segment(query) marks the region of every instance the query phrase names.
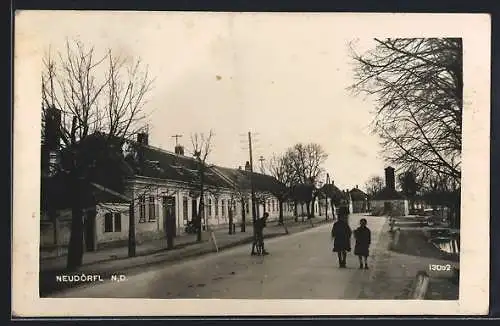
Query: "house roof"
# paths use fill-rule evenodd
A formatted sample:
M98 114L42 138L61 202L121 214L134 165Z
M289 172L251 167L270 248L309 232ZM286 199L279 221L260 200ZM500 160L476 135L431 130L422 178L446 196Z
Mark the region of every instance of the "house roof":
M350 190L351 197L353 201L365 201L367 198L368 200L368 195L358 188L354 188Z
M399 192L393 189L390 189L386 187L382 190L373 196L372 200L403 200L407 198Z
M191 184L199 184L200 180L199 171L199 162L193 157L182 155L149 145L141 144L137 142L116 138L104 139L107 135L95 133L85 138L85 147L92 154L99 153L99 165L105 167L94 169L97 178L92 178L96 185L91 186L111 196L113 200L122 195L115 190L121 190L120 186L114 187L116 182L109 182L110 175L123 179L123 176L133 178L138 176L179 182ZM232 188L235 184L242 189L250 189L250 177L252 176L255 189L259 191L266 191L277 193L284 190L284 185L272 176L238 169L234 169L211 165L207 165L204 176L204 182L207 186L217 188ZM124 157L122 152L125 142L129 145L131 152ZM120 172L110 174L110 169L114 170L118 166ZM112 165L107 165L108 157L113 159ZM59 187L62 193L56 196L61 197L65 187ZM48 186L53 188L54 183L55 179ZM115 147L116 151L108 150ZM54 194L54 188L50 193Z
M347 199L345 193L336 186L333 184L326 184L322 186L321 191L322 192L327 196L332 199L335 204L339 204L342 200L346 200Z
M68 179L62 175L54 177L43 177L41 184L42 188L41 195L41 208L44 210L50 207L57 209L61 209L70 208L72 200L70 191L68 191L69 188ZM131 202L129 198L100 184L94 183L87 184L88 190L80 195L80 199L85 207L92 206L101 203L126 203Z
M187 156L181 155L148 145L139 147L139 151L142 151L142 162L129 160L129 164L135 169L135 175L154 178L170 180L189 183L200 183L199 168L199 163L193 158ZM204 176L204 182L207 186L220 187L228 187L229 183L209 168L206 169Z
M226 178L235 186L239 188L239 189L250 190L251 186L251 177L253 182L254 188L257 191L266 192L270 192L274 194L281 194L286 191L285 185L280 182L272 176L264 174L238 169L233 169L219 166L215 166L213 169L220 173Z

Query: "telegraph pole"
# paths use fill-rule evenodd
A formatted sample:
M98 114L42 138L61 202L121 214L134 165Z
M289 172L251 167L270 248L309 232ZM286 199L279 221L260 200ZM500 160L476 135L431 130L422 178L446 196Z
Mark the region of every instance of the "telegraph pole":
M248 133L249 155L250 162L249 160L250 170L250 178L251 190L252 210L252 215L254 224L257 218L256 207L256 201L254 185L253 178L253 166L252 145L252 136L250 130Z
M171 137L174 138L175 138L175 145L178 146L178 138L182 137L182 135L176 134Z

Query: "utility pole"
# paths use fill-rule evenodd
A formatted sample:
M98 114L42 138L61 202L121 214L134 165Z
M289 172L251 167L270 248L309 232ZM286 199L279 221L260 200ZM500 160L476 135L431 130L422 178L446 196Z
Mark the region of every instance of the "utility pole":
M182 135L176 134L171 137L174 138L175 138L175 145L178 146L178 138L182 137Z
M254 185L253 178L253 166L252 145L252 136L250 130L248 133L249 154L250 175L251 192L252 210L252 216L254 224L257 218L256 207L256 201Z

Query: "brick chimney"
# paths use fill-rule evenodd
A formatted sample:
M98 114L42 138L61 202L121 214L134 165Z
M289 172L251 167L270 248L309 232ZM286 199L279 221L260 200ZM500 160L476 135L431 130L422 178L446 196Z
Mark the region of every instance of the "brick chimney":
M184 147L182 145L178 145L176 146L175 147L175 154L180 155L184 155Z
M251 171L250 165L249 161L246 161L245 166L245 171Z
M395 170L394 168L389 166L390 167L385 168L385 176L386 188L389 190L395 190Z

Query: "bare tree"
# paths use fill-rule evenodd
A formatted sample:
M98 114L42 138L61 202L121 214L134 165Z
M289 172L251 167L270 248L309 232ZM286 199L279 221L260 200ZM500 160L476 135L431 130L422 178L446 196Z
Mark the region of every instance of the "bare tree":
M290 192L292 186L294 182L294 173L292 167L291 161L291 157L285 154L281 155L273 154L271 158L268 163L268 169L271 175L279 181L283 186L283 188L278 190L274 195L277 197L279 206L279 224L283 224L283 205L284 201L288 199Z
M384 188L384 183L383 179L379 176L373 176L366 182L365 187L368 195L372 197L373 196L379 192Z
M419 190L419 184L417 183L416 174L414 171L410 170L399 174L398 179L399 184L403 194L409 199L411 211L415 209L415 200L417 193Z
M91 172L95 167L95 160L91 156L97 154L92 150L84 150L85 141L92 135L99 135L107 140L124 139L137 132L142 126L145 115L144 107L147 95L152 88L153 80L149 75L148 70L139 60L117 56L109 49L102 57L96 57L94 47L88 48L78 41L67 41L65 51L53 55L50 50L43 59L42 84L42 117L55 110L61 113L61 122L58 129L61 150L64 154L62 169L69 179L72 202L72 223L67 265L68 269L74 269L81 265L83 254L83 206L82 195L88 190ZM106 153L107 142L99 154Z
M360 55L351 48L355 66L355 82L350 89L356 94L364 93L375 97L378 103L373 129L381 137L384 155L389 161L403 169L415 168L449 176L460 183L461 169L462 109L463 101L462 40L451 38L424 38L419 39L375 39L375 46L372 50Z
M203 133L195 133L191 135L191 139L193 152L193 156L197 159L198 164L199 182L197 187L197 191L200 198L196 224L197 228L197 241L201 242L202 238L201 220L204 215L204 199L206 187L205 179L207 171L209 168L207 165L207 158L212 150L212 139L214 135L213 131L211 129L208 135L206 135Z
M315 190L325 171L324 170L323 165L328 157L328 155L319 144L313 143L306 144L298 143L289 150L287 152L287 160L290 160L291 168L293 179L300 190L296 192L300 197L299 202L302 202L306 204L307 214L308 218L314 216L314 209L311 213L311 203L315 201L316 192Z

